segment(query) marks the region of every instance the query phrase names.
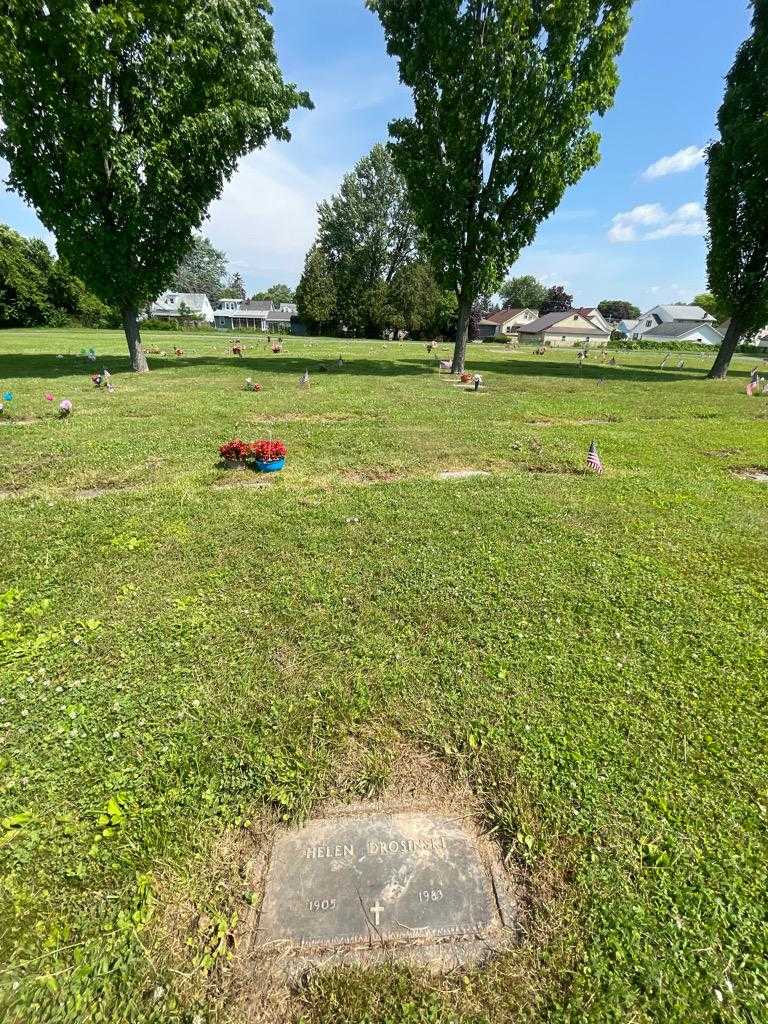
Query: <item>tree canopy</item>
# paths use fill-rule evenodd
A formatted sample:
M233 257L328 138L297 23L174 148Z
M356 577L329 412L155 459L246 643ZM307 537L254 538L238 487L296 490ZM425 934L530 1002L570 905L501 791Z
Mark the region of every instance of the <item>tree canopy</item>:
M44 242L39 239L28 239L5 225L0 225L0 327L62 326L68 323L76 323L86 326L102 327L115 326L115 312L90 293L62 259L53 256Z
M256 293L252 296L253 300L259 301L271 301L275 308L279 308L282 303L293 303L295 300L295 292L288 285L282 284L276 284L265 290Z
M562 285L552 287L548 290L539 310L541 316L554 312L567 312L573 308L573 296L567 293Z
M461 310L453 370L463 369L470 313L477 293L496 291L506 270L533 239L539 223L556 209L566 189L599 161L599 137L592 127L593 114L607 112L619 81L615 61L628 29L631 0L584 0L546 4L536 0L366 0L382 21L390 54L398 58L401 81L413 91L414 115L391 122L395 162L405 177L419 226L427 237L431 260L443 286L455 290Z
M167 286L170 290L185 293L206 294L214 305L224 292L227 270L227 256L214 246L208 238L199 234L195 234L188 249Z
M640 308L626 300L603 300L598 303L597 308L606 320L611 321L630 320L639 318L641 314Z
M710 230L708 261L709 285L712 293L722 300L722 308L731 318L730 326L709 376L713 378L725 378L734 352L742 337L751 336L768 322L768 130L768 0L753 0L752 34L742 45L726 80L725 96L718 114L719 139L710 146L708 154L707 212Z
M532 275L526 275L517 277L512 277L505 281L499 289L499 292L504 308L514 308L539 310L547 292L547 288Z
M168 0L84 0L74 4L7 0L0 15L0 154L10 162L10 185L34 207L42 223L56 235L58 249L97 294L121 310L134 369L145 370L136 313L165 287L174 274L210 204L235 170L239 158L273 138L288 139L287 120L294 107L311 105L307 94L284 82L276 59L268 3L257 0L190 0L182 5Z
M448 332L456 303L438 284L432 269L422 251L422 237L416 227L405 182L394 165L387 147L379 144L346 175L337 194L318 205L319 225L317 242L308 255L296 296L300 315L315 331L333 327L378 335L389 329L418 334Z

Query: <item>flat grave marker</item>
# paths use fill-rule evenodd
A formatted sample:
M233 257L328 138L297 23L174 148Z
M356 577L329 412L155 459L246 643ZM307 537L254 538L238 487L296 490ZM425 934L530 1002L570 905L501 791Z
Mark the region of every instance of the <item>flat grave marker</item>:
M481 854L477 841L456 818L422 813L399 813L320 819L278 837L273 847L256 939L258 945L277 943L322 949L458 939L479 938L501 923L492 875Z

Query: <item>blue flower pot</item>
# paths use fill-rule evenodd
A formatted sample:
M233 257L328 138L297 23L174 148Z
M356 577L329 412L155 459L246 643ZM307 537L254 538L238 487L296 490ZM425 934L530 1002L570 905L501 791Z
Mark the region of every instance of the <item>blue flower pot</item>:
M281 459L266 461L255 459L255 466L257 471L267 473L281 471L285 465L285 457L281 458Z

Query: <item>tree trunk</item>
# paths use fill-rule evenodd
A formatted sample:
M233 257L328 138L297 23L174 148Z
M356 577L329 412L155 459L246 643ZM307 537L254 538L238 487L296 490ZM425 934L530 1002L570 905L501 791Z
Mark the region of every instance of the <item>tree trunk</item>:
M461 297L459 303L459 313L451 374L461 374L464 370L473 300Z
M729 328L721 345L715 362L708 375L708 379L724 379L727 375L731 361L742 334L741 328L734 316L730 322Z
M149 368L142 348L137 309L131 307L122 309L123 326L128 346L132 369L136 372L148 372Z

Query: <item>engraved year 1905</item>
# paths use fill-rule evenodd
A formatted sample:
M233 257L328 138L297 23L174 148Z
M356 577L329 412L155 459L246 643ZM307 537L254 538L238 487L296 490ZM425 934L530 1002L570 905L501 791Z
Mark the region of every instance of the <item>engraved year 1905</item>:
M336 899L315 899L308 901L307 905L309 912L323 912L336 909Z

